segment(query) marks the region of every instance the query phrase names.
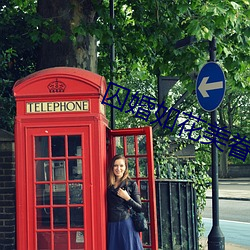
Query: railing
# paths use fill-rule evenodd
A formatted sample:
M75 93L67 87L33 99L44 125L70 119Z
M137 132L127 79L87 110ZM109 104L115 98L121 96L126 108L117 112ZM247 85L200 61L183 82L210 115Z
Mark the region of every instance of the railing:
M197 227L196 206L196 194L194 189L192 186L192 182L185 180L161 179L157 179L156 182L157 204L158 226L159 250L198 250L198 231Z

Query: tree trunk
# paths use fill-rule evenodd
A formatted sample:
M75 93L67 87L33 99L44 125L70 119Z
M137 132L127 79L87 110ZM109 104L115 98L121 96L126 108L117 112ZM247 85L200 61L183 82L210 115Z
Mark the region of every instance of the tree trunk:
M233 125L233 115L234 115L232 106L231 105L232 102L230 93L227 97L228 98L226 103L224 106L220 106L218 110L219 110L219 123L221 128L226 127L228 131L232 131ZM228 160L229 144L229 140L230 136L228 133L228 142L224 141L225 145L221 145L223 152L220 153L220 160L219 169L219 173L218 173L220 178L228 178Z
M95 36L91 35L87 32L85 32L90 26L96 22L96 11L91 0L38 0L38 14L45 20L52 20L54 25L50 25L46 28L44 24L42 30L43 35L47 39L43 39L38 54L39 54L37 68L40 69L59 66L66 66L82 68L95 72L97 71L97 48ZM53 42L53 33L56 40L58 39L55 34L57 30L62 30L58 33L62 34L62 39ZM75 29L80 27L76 33ZM95 1L96 4L99 1Z
M220 156L219 173L218 173L220 178L228 178L228 145L224 146L222 146L223 152L221 152Z

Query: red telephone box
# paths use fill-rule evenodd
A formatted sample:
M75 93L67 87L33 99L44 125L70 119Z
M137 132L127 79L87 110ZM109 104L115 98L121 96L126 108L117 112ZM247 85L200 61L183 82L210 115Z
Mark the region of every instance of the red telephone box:
M16 184L17 250L71 250L75 249L96 250L106 250L106 227L107 223L106 208L106 172L108 157L120 152L122 144L124 147L122 151L135 167L132 176L136 180L143 195L143 202L149 221L150 230L142 235L144 247L148 249L157 249L157 235L154 182L153 177L153 165L151 135L151 128L120 130L109 130L104 107L101 103L106 90L105 79L98 75L82 69L63 67L57 67L40 71L16 82L13 89L16 100L15 144L16 148ZM134 146L134 154L130 152Z

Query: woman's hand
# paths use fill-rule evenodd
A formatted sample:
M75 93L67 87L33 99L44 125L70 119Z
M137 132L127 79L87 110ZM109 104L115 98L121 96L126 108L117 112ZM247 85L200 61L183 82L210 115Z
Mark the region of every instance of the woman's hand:
M117 195L123 199L127 201L129 201L131 198L126 190L124 190L121 188L119 188L117 192Z

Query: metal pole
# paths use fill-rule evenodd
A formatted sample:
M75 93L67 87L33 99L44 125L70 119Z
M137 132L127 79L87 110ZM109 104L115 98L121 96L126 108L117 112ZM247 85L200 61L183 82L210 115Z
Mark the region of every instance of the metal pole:
M208 236L208 250L224 250L225 248L225 239L219 225L219 195L218 174L218 150L215 144L216 143L212 143L212 197L212 203L213 221L213 225L211 230ZM216 57L215 53L216 49L216 42L214 36L212 40L209 44L210 61L216 61ZM216 124L217 122L217 110L215 110L211 112L211 124Z
M114 71L115 53L115 44L113 39L112 44L110 47L110 81L113 82L114 80ZM113 35L114 28L114 24L113 23L115 15L114 12L114 0L110 0L110 30ZM111 101L111 129L115 129L115 109L113 108L114 104L114 98L112 98ZM111 85L111 92L113 92L113 85Z

